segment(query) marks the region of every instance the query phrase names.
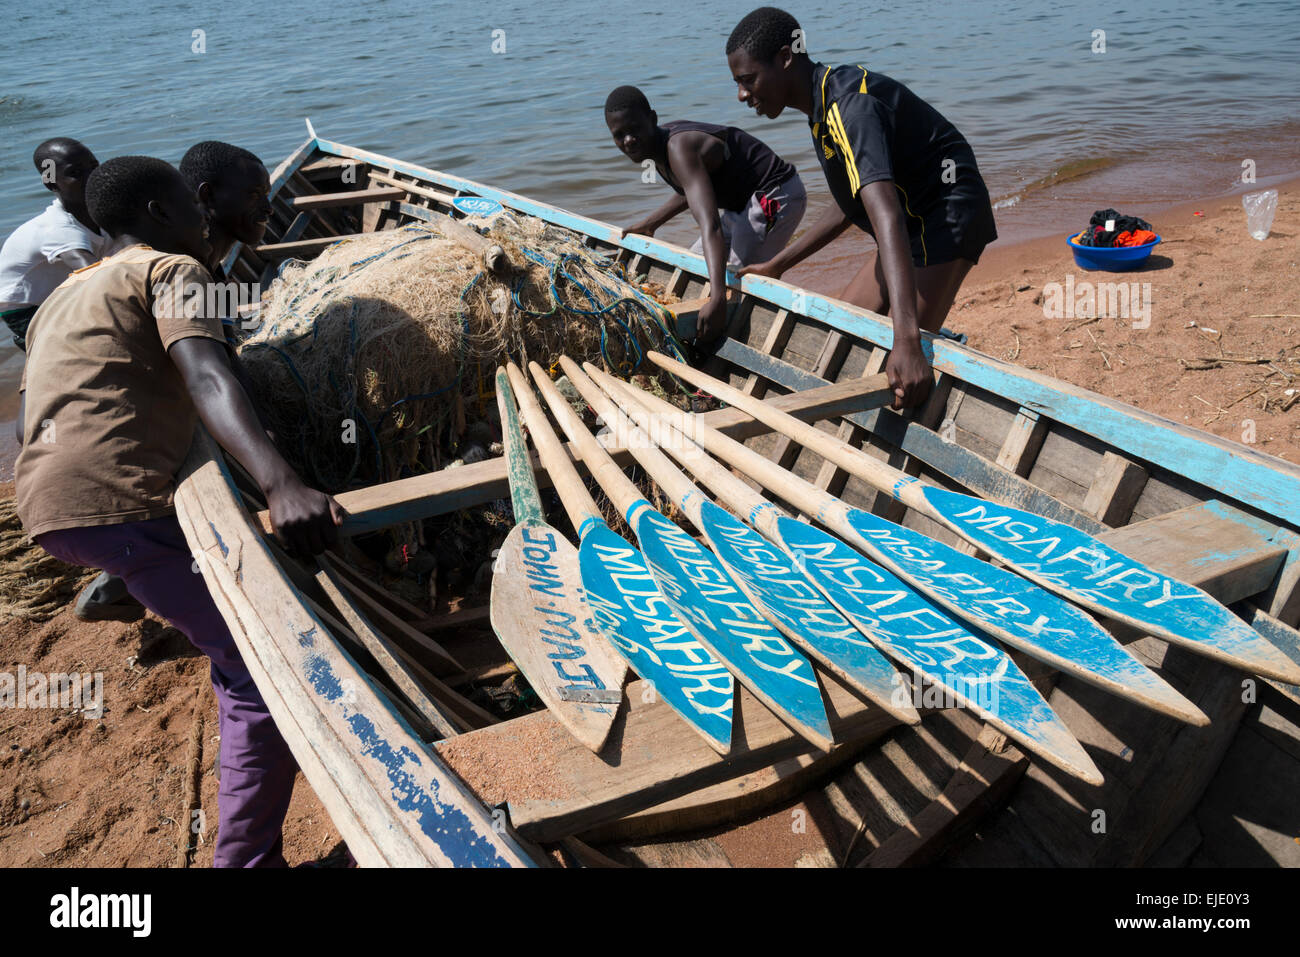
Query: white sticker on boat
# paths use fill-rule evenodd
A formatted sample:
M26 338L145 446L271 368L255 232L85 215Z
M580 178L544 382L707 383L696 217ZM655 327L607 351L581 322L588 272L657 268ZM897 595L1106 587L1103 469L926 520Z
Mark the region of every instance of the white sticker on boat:
M453 204L458 210L470 216L491 216L503 210L503 206L499 202L481 197L468 196L454 198Z

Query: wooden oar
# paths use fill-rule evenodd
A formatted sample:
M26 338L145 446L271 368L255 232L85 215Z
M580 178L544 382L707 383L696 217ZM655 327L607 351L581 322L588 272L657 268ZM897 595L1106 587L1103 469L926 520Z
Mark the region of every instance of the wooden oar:
M567 377L608 428L612 428L661 490L681 507L690 521L703 532L705 540L746 595L786 636L869 699L907 724L919 723L920 717L909 698L906 680L874 645L864 639L857 626L836 608L794 563L792 558L711 501L657 448L652 440L566 356L560 360ZM587 368L605 380L609 378L589 364Z
M649 681L669 705L720 754L728 754L731 745L734 684L731 672L706 649L675 616L659 590L640 552L609 528L533 394L521 371L512 363L506 366L523 418L550 479L580 537L579 563L586 599L598 628L641 677Z
M1044 760L1094 785L1103 782L1098 768L1028 678L988 635L977 629L968 629L939 607L835 537L788 517L684 436L664 427L666 419L648 415L651 400L655 411L677 412L670 405L601 374L600 384L624 400L623 406L658 441L733 508L789 554L827 598L885 653L914 672L914 693L925 705L967 708ZM936 701L932 689L942 692ZM934 686L922 693L924 683Z
M630 397L658 414L659 420L684 432L691 440L752 477L868 553L924 595L966 621L1059 670L1175 718L1199 725L1209 722L1204 713L1145 666L1085 614L1015 576L875 516L859 518L856 511L828 493L787 472L768 459L642 391L620 384ZM828 571L854 559L855 551L841 552L823 533L787 517L776 522L781 542L812 563L827 564ZM999 625L997 611L1010 601L1024 604L1034 593L1042 598L1036 609L1053 617L1034 621L1034 627L1011 630L1009 625ZM902 543L898 557L893 549L879 547L878 541L859 530L869 523L883 523L893 530L890 539ZM706 484L720 481L732 488L738 481L726 471L701 464L698 456L683 464L709 469ZM767 516L746 505L751 522ZM705 455L703 461L717 466Z
M547 525L505 369L500 369L496 384L516 525L501 548L493 570L489 617L497 636L542 702L583 745L599 753L620 706L627 667L590 623L591 612L583 597L577 550L558 531Z
M636 534L641 550L663 596L677 617L701 643L786 724L820 748L827 751L834 744L818 681L812 666L754 606L707 549L653 508L579 419L540 366L533 362L529 369L558 422L576 448L593 477L617 507Z
M1300 683L1300 667L1205 591L1158 572L1076 528L1010 507L926 484L817 429L774 409L717 380L656 352L648 355L657 365L790 436L798 443L945 526L1036 583L1101 614L1109 616L1233 666L1288 683ZM861 511L860 531L900 558L913 543L902 541L892 525Z

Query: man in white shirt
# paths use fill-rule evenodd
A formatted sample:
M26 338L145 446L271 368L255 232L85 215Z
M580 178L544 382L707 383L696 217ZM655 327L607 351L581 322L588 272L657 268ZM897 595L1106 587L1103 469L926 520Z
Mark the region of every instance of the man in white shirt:
M0 314L13 333L15 346L25 351L26 328L37 307L75 270L94 263L104 256L113 240L102 233L87 209L84 194L86 178L99 164L93 153L77 140L61 137L44 141L34 152L33 161L47 189L55 194L53 201L42 213L18 227L0 249Z
M92 151L75 139L59 137L40 143L32 158L46 188L56 195L45 211L16 228L0 249L0 316L10 328L16 348L26 351L26 330L37 309L71 273L94 263L115 251L115 242L102 232L88 210L85 199L85 182L99 164ZM143 616L144 607L127 592L124 581L104 572L81 591L73 611L82 620L111 620L134 621Z

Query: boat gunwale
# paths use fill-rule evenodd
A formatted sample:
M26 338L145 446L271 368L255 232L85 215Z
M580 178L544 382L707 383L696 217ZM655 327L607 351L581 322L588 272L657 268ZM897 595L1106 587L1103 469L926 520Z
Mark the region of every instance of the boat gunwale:
M296 760L360 863L367 866L428 865L537 866L527 847L510 831L500 828L494 812L421 738L311 606L280 565L245 508L233 476L216 443L200 424L177 479L175 509L198 568L245 661L253 660L249 668ZM289 604L305 630L281 618L277 632L263 614L280 610L277 604ZM466 825L464 831L450 828L431 809L456 813ZM259 607L246 583L254 579L263 599L280 599L269 608ZM243 597L246 613L229 597L224 575ZM275 683L276 672L294 674L288 690ZM341 751L352 759L341 769L328 762ZM232 525L217 528L210 513L228 516ZM259 565L271 568L276 574L257 574ZM299 709L308 702L315 706L304 715ZM206 527L213 541L203 542Z

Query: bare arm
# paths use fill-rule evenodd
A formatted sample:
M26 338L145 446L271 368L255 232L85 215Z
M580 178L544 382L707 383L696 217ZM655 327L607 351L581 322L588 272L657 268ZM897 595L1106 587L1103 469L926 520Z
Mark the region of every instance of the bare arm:
M273 442L277 438L267 424L267 418L262 407L254 397L254 390L245 365L231 347L227 354L231 370L240 386L244 391L262 428L266 431Z
M726 271L729 249L722 231L716 196L703 156L683 135L669 141L669 151L673 172L681 184L693 215L700 229L710 283L710 295L708 303L699 312L697 338L704 342L712 341L723 333L725 324L727 280Z
M674 193L672 197L658 209L639 222L623 230L621 235L637 234L652 236L662 226L688 208L688 202L685 196Z
M202 420L219 444L234 456L259 485L268 503L272 526L278 538L296 550L316 555L338 540L336 526L342 521L343 510L332 498L305 486L274 446L259 423L253 406L231 369L225 344L211 339L196 337L179 340L167 352L181 373Z
M741 275L751 274L779 278L786 271L817 252L843 233L850 226L850 220L833 200L809 231L797 241L783 250L766 263L758 263L738 270Z
M890 306L890 316L893 328L893 346L885 369L895 393L894 409L917 406L926 398L933 384L931 367L921 348L915 281L909 241L902 211L893 182L885 179L863 187L860 198L875 233Z

